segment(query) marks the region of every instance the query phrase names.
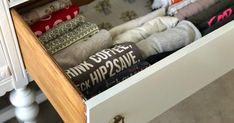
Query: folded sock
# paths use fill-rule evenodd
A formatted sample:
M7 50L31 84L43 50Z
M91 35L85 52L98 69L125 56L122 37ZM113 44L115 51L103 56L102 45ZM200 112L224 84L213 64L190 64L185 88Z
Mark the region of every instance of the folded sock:
M229 16L229 17L224 19L224 20L221 21L216 23L210 27L206 29L201 31L202 35L204 36L215 30L228 23L233 20L234 20L234 15L233 15Z
M163 7L167 7L171 5L175 4L182 1L183 0L154 0L152 5L152 9L157 9Z
M79 26L81 26L85 21L85 17L81 15L77 15L76 17L70 20L62 22L56 26L44 33L39 37L40 41L43 41L45 43L50 41L60 36L66 34L64 33L68 33L68 32L73 30Z
M68 69L69 67L73 67L79 64L85 60L90 56L102 50L103 49L111 47L113 44L111 36L109 32L105 30L100 30L100 32L99 32L86 40L83 40L76 42L70 46L54 54L53 56L61 67L64 69Z
M82 24L73 30L60 36L57 38L48 42L41 40L42 43L51 54L53 54L69 46L78 41L83 40L84 40L91 37L92 35L96 34L99 30L97 25L93 23L87 22L83 22Z
M204 30L221 21L227 18L228 18L234 14L234 6L232 6L228 8L223 11L222 11L216 15L214 15L207 21L201 23L197 25L197 28L202 31L203 30Z
M118 73L112 77L110 77L110 78L100 82L96 84L96 86L89 90L88 94L86 96L87 100L88 99L100 93L117 84L132 76L137 73L143 70L149 66L151 65L149 63L145 61L141 61L141 62L135 64L129 68L126 68L128 69L122 71L119 73Z
M220 1L206 9L205 10L198 13L188 18L187 20L191 21L195 26L196 26L203 22L207 21L215 15L216 15L222 11L233 5L234 5L234 4L233 0L222 0Z
M110 32L113 38L114 38L118 35L126 31L140 26L144 24L144 23L149 21L157 17L161 16L165 16L166 10L165 8L160 8L162 9L159 9L146 15L133 20L129 21L125 23L115 27L110 30Z
M31 25L36 22L45 17L51 14L52 13L64 8L65 8L70 5L71 5L71 1L69 0L57 0L52 2L51 2L37 8L35 8L26 13L22 14L22 18L29 24Z
M152 55L165 52L170 51L176 50L182 47L187 45L201 37L201 33L199 31L191 22L187 21L182 21L178 23L178 24L175 28L169 29L163 32L157 33L152 34L152 35L144 40L141 41L136 44L140 50L144 59Z
M133 43L128 42L128 43L119 44L110 49L105 49L101 51L96 53L78 65L71 68L65 70L65 73L72 79L75 84L85 96L89 95L89 91L90 91L99 83L109 78L114 76L118 73L129 68L133 65L141 61L141 58L139 50L135 44ZM89 83L88 87L87 83Z
M166 17L157 17L154 19L147 22L141 26L130 30L123 33L119 35L114 39L114 43L117 44L117 43L130 42L135 42L135 43L146 38L152 34L154 33L163 31L167 29L175 27L178 22L178 19L174 17L164 16Z
M73 6L70 6L55 12L48 16L44 18L30 26L33 32L38 36L42 35L44 33L48 30L54 27L60 23L64 21L69 20L75 17L79 12L79 6L75 5L71 5Z
M176 49L175 51L171 51L160 53L159 53L148 57L144 60L151 64L153 64L161 60L170 55L176 51L177 51Z
M172 16L173 15L177 13L177 11L183 8L191 3L195 2L196 1L198 0L184 0L180 2L179 2L168 7L167 14Z
M174 16L178 18L179 18L179 20L187 19L187 18L192 16L208 8L217 2L219 1L216 0L198 0L198 1L191 3L188 5L177 11L177 12Z

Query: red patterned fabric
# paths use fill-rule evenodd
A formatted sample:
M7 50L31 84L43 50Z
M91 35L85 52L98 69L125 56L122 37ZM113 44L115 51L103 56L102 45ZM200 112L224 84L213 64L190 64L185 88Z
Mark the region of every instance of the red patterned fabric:
M38 36L42 35L45 32L55 26L64 21L69 20L75 17L79 12L79 6L75 5L72 5L68 7L60 10L56 12L55 12L48 16L44 18L32 25L31 26L32 31Z

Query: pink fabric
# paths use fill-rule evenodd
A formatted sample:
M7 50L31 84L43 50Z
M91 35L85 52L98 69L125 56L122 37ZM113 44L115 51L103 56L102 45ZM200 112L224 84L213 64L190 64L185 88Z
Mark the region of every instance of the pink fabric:
M79 6L75 5L72 5L60 10L56 12L55 12L48 16L35 23L32 25L31 26L32 31L34 32L36 36L40 36L41 35L48 30L55 26L64 21L69 20L75 17L79 12Z

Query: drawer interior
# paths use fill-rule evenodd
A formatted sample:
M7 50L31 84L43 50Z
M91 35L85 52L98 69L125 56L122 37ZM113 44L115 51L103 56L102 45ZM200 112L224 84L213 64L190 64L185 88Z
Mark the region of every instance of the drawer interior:
M92 123L97 122L105 122L111 119L115 115L128 112L134 113L133 109L144 104L151 106L155 103L159 107L150 109L148 106L142 113L145 113L148 109L150 113L149 115L142 118L142 122L151 118L156 114L158 115L169 108L219 77L234 68L233 67L234 59L228 56L221 56L218 51L218 47L223 49L225 48L232 48L232 44L230 41L232 32L234 32L234 22L229 23L229 25L225 26L178 51L166 58L140 72L128 79L90 99L85 101L82 94L73 83L56 62L52 56L40 42L20 16L16 10L12 9L11 11L17 35L25 66L27 70L51 102L65 122L77 122L84 123L87 121ZM187 72L192 72L186 76L190 79L194 79L186 84L187 78L182 78L184 74L189 73ZM134 105L130 106L133 102L138 100L137 95L142 97L142 101L140 101ZM223 50L223 53L229 55L234 52L234 51L230 49L230 53L227 54L228 50ZM208 59L216 60L210 65L204 60L210 60ZM121 100L125 100L127 105L117 104ZM221 62L220 58L226 60L224 65L219 65ZM100 110L109 113L104 115L100 114ZM175 81L174 86L170 86L171 81ZM164 96L167 96L166 92L171 99L165 99ZM130 116L129 123L133 121L134 118ZM139 91L144 89L146 87L148 91L143 92ZM132 115L140 118L140 110L138 110L139 115ZM117 106L112 111L113 104ZM144 101L152 99L150 103ZM207 69L201 69L206 65ZM198 76L199 78L192 76L193 74ZM88 3L91 1L86 1L84 4ZM224 38L223 42L219 41ZM176 72L179 68L180 72ZM147 97L143 97L145 95L149 95Z

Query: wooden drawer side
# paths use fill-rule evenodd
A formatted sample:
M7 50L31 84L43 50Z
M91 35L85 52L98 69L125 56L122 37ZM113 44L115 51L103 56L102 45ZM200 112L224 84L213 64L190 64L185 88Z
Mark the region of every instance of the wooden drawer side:
M22 19L18 13L13 9L11 11L12 17L17 35L21 51L26 69L44 93L55 108L64 121L68 123L86 123L86 118L85 114L86 110L86 107L82 98L73 84L63 72L61 68L53 61L55 61L46 50L38 40L36 36L32 32L25 22Z

